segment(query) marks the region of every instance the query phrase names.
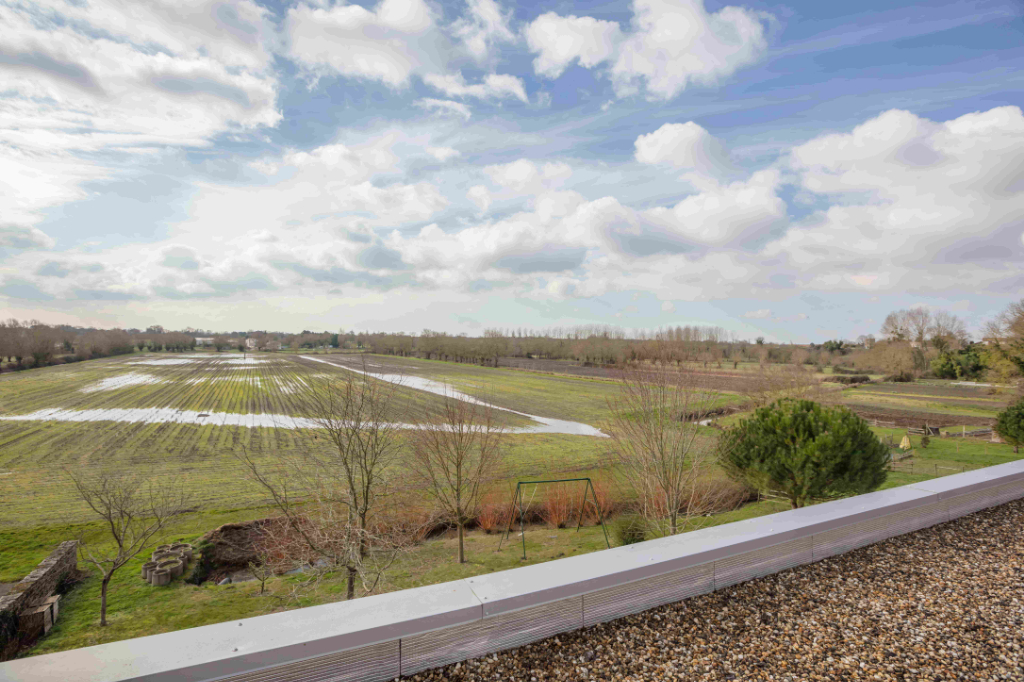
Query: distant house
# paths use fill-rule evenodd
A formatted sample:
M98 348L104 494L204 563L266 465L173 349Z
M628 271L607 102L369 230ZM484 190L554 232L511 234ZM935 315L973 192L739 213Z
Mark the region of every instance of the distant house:
M252 338L245 338L245 347L250 350L256 349L257 343L256 339Z
M195 341L197 346L211 346L215 343L213 337L196 337Z

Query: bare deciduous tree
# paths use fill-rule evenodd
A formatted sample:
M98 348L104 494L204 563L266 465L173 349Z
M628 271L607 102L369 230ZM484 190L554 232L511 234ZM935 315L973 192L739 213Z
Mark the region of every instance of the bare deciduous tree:
M915 363L914 352L909 343L891 341L886 343L878 345L876 353L880 358L883 369L891 375L903 375L912 376L915 372Z
M908 316L908 311L904 310L890 312L884 321L880 331L883 337L893 341L904 341L911 337L911 325Z
M481 352L485 358L492 359L495 367L499 366L500 357L508 352L508 341L499 330L491 329L486 329L483 334Z
M298 411L314 425L305 431L306 445L294 453L281 454L278 473L268 471L248 451L239 456L251 479L269 493L275 506L287 519L289 528L304 549L302 561L325 570L345 569L347 576L347 599L355 598L357 581L367 593L375 589L395 557L402 540L390 533L386 525L374 524L375 516L381 514L392 493L401 440L394 412L395 384L349 373L321 378L309 378L297 399Z
M268 547L260 546L256 548L255 557L247 563L247 568L252 578L260 583L260 596L264 595L266 582L277 573L277 566L274 560L276 554Z
M747 376L744 391L746 397L755 408L765 406L782 398L791 398L810 399L818 401L832 401L837 392L830 387L824 386L812 372L799 365L765 364Z
M932 317L931 313L927 308L921 307L917 307L906 311L906 318L909 324L910 332L912 339L923 346L927 340L928 334L932 327Z
M94 476L68 471L69 476L79 496L101 520L114 546L100 545L92 547L80 541L80 550L82 558L95 566L102 574L100 601L100 626L106 626L107 597L109 585L115 572L147 548L155 535L162 530L170 518L187 510L190 498L183 488L153 483L131 473L102 471Z
M932 345L939 351L954 350L966 344L968 340L966 325L960 318L946 311L939 310L934 314L931 328L929 332Z
M669 368L663 365L640 365L624 370L619 381L620 395L609 403L613 418L609 429L614 445L620 474L635 496L636 510L648 527L648 531L656 535L675 534L689 525L688 520L710 511L714 504L709 474L714 464L715 437L699 425L711 416L719 394L711 387L711 377L690 367Z
M479 509L483 489L500 471L504 456L503 443L505 430L496 420L495 409L485 405L461 400L446 394L441 405L429 417L427 422L411 436L412 451L411 466L423 482L428 492L440 508L445 519L456 524L458 531L458 561L465 564L464 531L466 523L475 517Z
M934 315L926 308L922 307L898 310L888 314L881 328L881 334L891 341L914 341L923 347L928 341L937 337L946 339L953 338L962 338L966 333L962 323L954 316L944 312Z

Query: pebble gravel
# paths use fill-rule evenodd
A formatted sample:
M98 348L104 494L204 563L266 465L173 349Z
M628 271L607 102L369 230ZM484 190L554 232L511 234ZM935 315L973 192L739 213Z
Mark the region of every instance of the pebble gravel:
M825 680L1024 680L1024 499L843 555L625 618L545 640L512 650L426 672L408 678L420 682L439 680L458 682L501 680L532 682L563 680L765 680L782 681Z

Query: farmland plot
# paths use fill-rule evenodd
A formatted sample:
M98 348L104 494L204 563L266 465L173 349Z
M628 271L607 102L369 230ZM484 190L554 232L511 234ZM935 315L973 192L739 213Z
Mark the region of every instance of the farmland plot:
M209 354L194 354L172 357L153 356L109 362L97 367L84 364L39 370L46 375L31 375L31 381L16 381L29 378L11 374L9 380L0 383L0 405L5 417L27 419L36 414L49 421L70 421L74 412L89 411L89 421L137 421L123 417L124 410L156 409L149 422L178 421L171 416L176 413L303 416L298 393L313 379L347 375L347 371L328 363L319 363L310 358L291 356L235 357ZM425 408L437 399L427 393L416 391L399 391L399 411L407 421L416 422ZM512 419L509 425L528 425L530 420ZM267 426L273 420L256 419Z
M178 355L134 355L0 376L0 525L36 524L84 518L84 510L70 492L63 468L124 467L139 470L158 479L184 482L193 491L198 507L207 509L260 504L263 494L245 484L236 457L243 449L272 467L283 453L309 445L300 392L309 380L327 376L348 376L362 365L350 362L347 369L322 360L330 356L258 355L197 353ZM496 405L520 411L499 413L512 432L509 476L536 471L547 473L603 467L608 446L594 427L560 418L586 413L594 424L601 420L594 403L584 410L545 411L546 403L533 406L512 388L506 377L503 391L490 392L484 377L452 382L452 387L480 400L496 396ZM441 399L433 393L439 383L408 372L410 386L398 388L397 399L402 422L413 425L421 420L425 409ZM583 385L547 387L578 405L592 383L559 379Z
M844 391L843 402L866 418L872 418L894 421L902 425L919 425L926 422L934 426L967 424L990 425L999 411L1003 410L1013 397L1009 391L970 386L955 385L949 382L915 382L911 383L883 383L866 385Z
M400 373L408 377L422 377L446 382L456 389L503 408L560 419L577 421L596 426L605 422L609 416L608 404L618 396L619 388L615 381L571 376L544 375L512 369L498 369L469 365L390 356L373 356L374 370L389 373ZM721 394L718 405L734 405L743 402L742 396L730 392L732 388L725 386L729 379L709 374L707 379ZM322 356L331 363L356 369L360 368L360 358L347 355Z

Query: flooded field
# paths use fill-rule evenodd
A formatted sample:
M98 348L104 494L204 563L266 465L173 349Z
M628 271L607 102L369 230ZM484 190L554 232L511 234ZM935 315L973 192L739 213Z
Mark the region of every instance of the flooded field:
M247 405L250 398L267 398L264 407L272 407L304 389L309 379L330 377L322 371L314 374L308 371L308 363L324 364L341 375L353 372L398 385L400 391L421 391L432 395L445 396L496 408L503 412L525 418L530 424L509 426L512 433L542 433L605 437L601 431L588 424L530 414L493 405L454 388L444 382L413 375L372 371L382 366L366 364L366 369L311 356L276 356L269 358L225 358L208 355L189 355L184 357L137 360L121 364L125 367L139 365L176 368L190 366L194 370L217 372L236 367L258 368L267 372L245 376L194 376L192 371L174 371L162 376L131 371L104 378L79 389L78 393L119 392L117 406L92 406L89 400L75 402L70 406L54 406L23 413L17 411L0 414L0 421L112 422L156 424L163 423L295 429L316 427L316 423L300 413L294 404L286 411L278 412L261 409L248 411L240 409L226 411L215 406L204 409L186 409L185 404L202 401L205 393L219 390L214 384L228 383L230 392L242 392L238 406ZM163 400L167 406L121 407L134 400L143 401ZM177 391L140 392L139 387L178 386ZM401 428L418 428L415 422L400 422ZM217 405L215 397L209 404ZM63 402L58 395L53 399Z
M538 416L498 406L457 390L446 382L433 380L418 376L384 372L383 365L377 363L354 366L350 363L332 363L326 360L305 356L301 356L306 360L323 362L350 371L399 385L404 388L424 391L436 395L455 398L460 400L498 409L527 418L538 423L534 426L519 427L511 430L515 433L545 433L577 435L599 437L608 437L603 432L589 425L571 421Z
M527 474L547 475L608 465L608 442L600 427L606 416L607 384L488 369L456 367L450 376L442 371L452 365L413 365L398 367L383 358L356 358L340 355L265 354L254 357L212 353L133 355L0 375L0 525L34 523L79 518L81 505L72 496L63 469L68 466L85 470L122 466L164 480L187 483L194 491L200 508L213 508L260 499L259 492L248 489L236 457L243 452L274 465L283 453L309 446L308 434L317 426L303 411L303 395L312 381L352 376L353 371L369 374L370 380L394 382L397 423L404 429L418 428L431 407L440 405L442 395L494 406L501 424L509 431L510 475Z

